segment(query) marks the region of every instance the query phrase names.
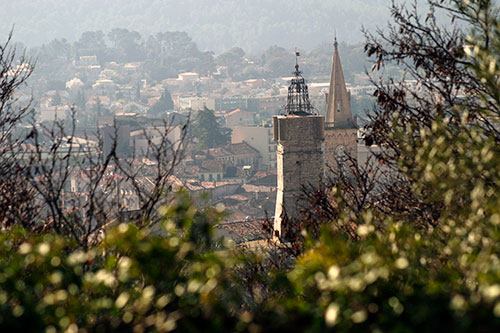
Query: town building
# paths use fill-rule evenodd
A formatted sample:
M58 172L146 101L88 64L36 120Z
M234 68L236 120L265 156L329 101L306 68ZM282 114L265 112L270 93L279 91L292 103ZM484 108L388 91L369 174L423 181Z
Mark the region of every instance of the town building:
M262 126L253 125L251 126L237 126L233 128L231 139L232 143L238 143L245 142L257 150L262 158L261 165L261 170L275 170L277 165L277 159L276 155L277 145L273 138L273 127L270 124Z
M177 103L180 110L190 110L195 111L202 110L206 108L213 110L215 109L215 100L212 98L193 96L189 97L179 97L178 101Z
M60 121L71 118L71 109L68 105L65 105L61 106L46 106L40 109L40 121L43 122L47 122Z
M234 128L235 126L242 125L253 125L254 123L255 114L239 108L227 113L224 115L226 127L230 128Z
M261 161L261 157L259 151L245 142L241 142L237 143L231 143L229 146L212 148L208 149L208 153L210 157L221 162L225 166L229 165L242 167L244 166L248 166L254 169L258 169L260 165Z

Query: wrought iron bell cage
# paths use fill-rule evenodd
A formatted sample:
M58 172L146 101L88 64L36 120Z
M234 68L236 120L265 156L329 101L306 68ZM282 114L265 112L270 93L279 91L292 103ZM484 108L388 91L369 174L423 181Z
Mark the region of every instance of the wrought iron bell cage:
M298 61L298 57L300 54L296 51L296 62L294 75L288 88L287 102L284 108L284 113L287 115L311 115L316 114L314 106L311 103L309 97L308 87L305 82L305 80L301 75L302 73L299 69Z

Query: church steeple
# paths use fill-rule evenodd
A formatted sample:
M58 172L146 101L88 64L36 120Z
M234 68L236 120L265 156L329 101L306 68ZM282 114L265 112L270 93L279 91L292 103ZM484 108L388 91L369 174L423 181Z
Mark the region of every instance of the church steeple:
M332 67L329 92L327 96L327 103L326 124L328 127L345 128L354 128L355 126L352 116L350 101L350 95L346 88L340 57L338 51L338 43L336 37L335 37Z

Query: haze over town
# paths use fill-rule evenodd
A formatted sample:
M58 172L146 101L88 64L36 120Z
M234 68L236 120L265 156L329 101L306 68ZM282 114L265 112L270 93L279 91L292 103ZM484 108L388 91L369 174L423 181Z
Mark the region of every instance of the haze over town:
M326 114L326 93L329 88L334 37L330 36L331 40L310 50L304 49L297 60L294 50L275 45L249 56L242 48L235 46L217 55L201 49L187 32L167 31L145 36L136 31L125 28L114 28L110 30L85 31L73 41L56 38L42 45L28 48L25 55L36 60L36 69L20 92L24 91L21 101L34 97L32 104L36 121L46 125L56 120L74 123L79 147L96 149L99 144L98 132L111 133L116 121L120 128L117 148L123 156L141 155L146 148L148 139L160 140L163 131L157 129L165 119L178 129L168 133L170 140L186 146L185 155L173 172L176 186L182 186L194 193L210 193L212 201L224 203L230 215L226 219L230 221L241 221L273 215L276 192L276 144L273 139L271 118L281 113L287 101L287 87L296 61L300 62L301 69L308 80L310 98L316 113ZM374 90L365 71L370 65L365 56L361 44L350 45L342 41L339 52L342 57L347 87L351 94L352 111L360 125L364 122L374 100L372 96ZM81 170L72 170L65 193L76 200L89 195L81 183ZM120 200L127 203L122 207L132 211L141 209L140 195L122 185ZM190 117L192 122L189 131L185 133L179 128ZM147 170L141 175L143 183L153 183ZM104 140L104 151L109 153L112 144ZM111 173L117 177L128 177L117 169ZM65 200L67 210L73 205L71 200ZM14 35L17 40L20 26L16 25ZM298 44L303 37L299 33L294 38ZM47 150L53 140L46 140ZM398 75L397 67L389 71ZM204 108L209 110L203 119Z
M323 42L331 41L336 30L341 40L350 44L362 42L361 26L372 29L378 26L384 26L389 18L389 0L317 1L268 1L264 0L250 1L207 0L165 1L132 1L122 0L100 1L94 0L72 1L42 0L38 1L26 0L7 1L3 0L0 15L0 32L6 33L16 24L16 40L22 41L30 46L36 46L50 41L55 38L64 38L71 42L75 41L83 32L96 30L109 31L115 28L125 28L136 31L145 36L159 32L172 31L186 31L202 49L219 53L237 45L248 52L259 52L273 45L278 45L288 48L298 47L310 49Z

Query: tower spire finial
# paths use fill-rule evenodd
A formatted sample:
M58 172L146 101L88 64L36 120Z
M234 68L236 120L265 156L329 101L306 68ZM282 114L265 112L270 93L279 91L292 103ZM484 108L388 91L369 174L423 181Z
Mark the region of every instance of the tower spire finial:
M299 52L296 47L295 50L296 62L295 69L295 73L294 71L295 76L300 76L301 73L299 69L298 58L300 56L300 52Z

